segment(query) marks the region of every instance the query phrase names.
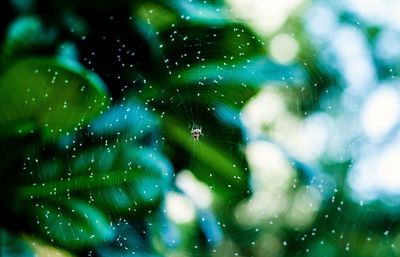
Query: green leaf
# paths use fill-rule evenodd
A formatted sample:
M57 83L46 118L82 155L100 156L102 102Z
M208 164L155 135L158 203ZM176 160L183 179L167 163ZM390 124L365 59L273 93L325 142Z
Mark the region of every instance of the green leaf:
M90 125L90 131L94 132L95 135L100 136L114 136L119 135L122 133L132 140L139 139L153 132L158 125L158 121L154 114L144 105L140 103L137 99L131 98L128 103L114 106L109 110L103 114Z
M3 229L0 229L0 256L5 257L31 257L35 256L33 250L27 241L23 240L22 238L10 233Z
M97 245L110 240L114 237L114 232L110 224L110 223L102 212L85 202L76 200L63 200L58 206L51 205L47 202L34 208L34 212L36 216L37 220L36 224L39 230L57 244L68 249L75 249L84 248Z
M188 3L181 1L175 7L172 3L171 9L177 8L180 18L177 22L172 18L168 21L163 22L163 19L169 16L158 13L155 15L157 8L147 8L145 12L147 14L138 15L135 24L148 43L153 56L152 61L158 61L158 66L165 67L168 69L160 69L160 67L152 67L158 71L159 76L167 76L172 73L173 79L186 69L209 62L217 61L225 61L229 63L236 63L244 61L255 56L265 56L266 52L263 44L248 27L238 22L226 22L231 18L225 17L217 11L210 11L214 9L207 5ZM209 18L206 23L215 23L212 27L208 24L206 26L199 21L206 21L201 18L202 15ZM158 8L168 9L163 6ZM226 13L221 10L220 13ZM194 21L190 21L193 17Z
M205 25L206 26L211 26L224 25L230 23L234 23L235 21L232 17L231 13L228 9L221 5L220 6L212 5L208 3L199 1L196 2L192 1L173 0L171 1L167 1L166 4L175 9L180 15L182 19L186 19L188 22Z
M57 198L61 200L67 196L90 201L112 216L118 216L129 213L133 215L146 209L156 206L169 186L172 175L172 168L169 162L158 152L147 147L131 146L122 143L117 145L113 151L108 151L98 147L82 153L72 163L68 162L61 166L55 161L45 162L39 169L39 175L30 181L32 185L27 185L18 189L21 198L26 200L31 199L52 199ZM71 170L70 174L65 174L63 170Z
M168 161L161 154L146 147L141 149L138 146L134 147L121 147L121 151L112 163L110 169L104 168L100 166L96 167L92 167L100 176L95 180L88 181L87 185L91 186L91 191L94 203L103 209L109 211L112 216L115 214L118 216L124 213L130 213L134 215L157 205L169 187L172 174L172 168ZM102 183L106 181L110 182L108 187L102 185L96 188L92 183L96 181ZM100 160L94 162L103 163ZM99 160L95 156L94 160Z
M3 56L8 57L18 54L21 54L30 49L36 47L42 43L46 39L42 22L38 17L34 16L22 16L14 21L9 25L3 46L2 52Z
M243 107L247 101L251 99L257 93L260 88L268 82L285 82L296 84L305 81L305 76L301 69L297 65L286 66L273 63L265 57L259 57L237 63L220 61L214 62L209 62L190 68L183 69L173 74L173 83L168 83L169 90L164 90L160 95L158 85L155 83L154 89L150 89L145 92L147 97L165 101L169 101L168 105L180 104L184 103L189 106L195 101L197 106L200 103L209 106L214 106L222 104L238 109Z
M231 23L223 26L212 27L210 26L206 27L199 24L190 24L184 23L169 28L159 33L159 40L163 46L161 49L164 57L163 60L167 60L167 64L173 75L178 72L188 69L197 65L203 65L209 62L214 62L240 63L254 57L265 56L266 52L263 44L249 28L240 23L234 24Z
M251 58L243 62L223 62L219 61L215 62L210 62L188 69L182 70L182 72L178 74L179 78L177 82L182 85L189 84L216 84L221 85L230 84L243 85L255 87L261 87L265 82L272 81L286 81L292 83L297 83L305 79L304 74L300 67L295 65L287 66L274 63L265 57Z
M31 58L18 61L12 64L0 77L0 99L1 103L0 110L0 130L3 135L12 134L24 134L35 130L39 130L45 138L51 138L67 132L74 128L78 128L86 123L91 119L101 113L108 102L105 86L101 79L95 74L85 69L77 63L70 61L58 59L40 58Z
M19 189L22 198L34 203L34 207L29 204L23 208L33 208L39 221L39 229L45 228L43 233L56 243L68 249L72 249L93 246L103 241L109 240L112 235L104 216L117 217L128 214L136 214L142 210L156 205L167 189L171 175L171 167L159 153L147 148L140 149L136 148L126 148L114 155L104 155L99 157L100 153L105 151L100 150L85 153L78 158L79 165L73 165L72 174L65 176L61 176L62 172L58 171L49 176L49 170L57 169L57 165L46 165L38 171L44 170L47 175L37 175L38 180L34 182L32 186L26 186ZM112 160L107 164L100 160ZM54 174L60 174L56 178Z
M173 12L164 6L160 4L154 2L148 1L150 2L145 2L140 4L136 10L135 9L134 17L138 17L141 21L148 21L145 23L152 26L146 26L147 29L151 28L156 31L164 29L171 24L175 23L178 19L177 14ZM141 26L145 26L144 22ZM146 28L144 27L138 27L141 28ZM142 32L145 33L145 31Z

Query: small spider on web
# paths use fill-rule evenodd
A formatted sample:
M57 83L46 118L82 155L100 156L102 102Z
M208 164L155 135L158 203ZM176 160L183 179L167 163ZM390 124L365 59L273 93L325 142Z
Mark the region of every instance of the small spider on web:
M202 129L202 128L197 126L193 126L190 133L191 133L192 137L195 141L199 141L200 136L203 136Z

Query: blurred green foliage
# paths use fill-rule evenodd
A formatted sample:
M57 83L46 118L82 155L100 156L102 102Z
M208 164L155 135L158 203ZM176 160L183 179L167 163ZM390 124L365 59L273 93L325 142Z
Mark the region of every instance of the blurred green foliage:
M165 217L165 195L175 187L172 180L173 168L191 168L194 174L216 192L226 213L239 201L250 194L246 164L239 148L227 156L226 144L214 145L210 142L199 142L195 159L180 157L190 155L193 150L193 142L187 132L187 123L180 113L164 115L170 108L196 103L205 109L217 103L221 106L230 106L232 113L238 113L243 104L256 93L257 89L241 90L232 85L232 81L240 81L240 87L259 86L262 81L276 78L272 72L254 80L249 77L260 69L280 69L266 59L261 41L247 27L231 18L229 13L221 14L211 5L189 4L183 1L165 2L123 2L113 3L106 1L89 4L79 2L9 1L2 13L14 13L3 25L0 87L2 104L1 109L2 153L2 192L9 196L2 200L6 218L2 222L4 238L14 238L5 231L22 232L34 236L34 240L45 241L57 247L61 247L78 254L111 242L121 233L113 224L119 224L124 217L128 223L143 222L149 217L161 228L154 233L156 237L169 221ZM212 116L196 120L199 124L214 123L230 129L230 133L213 133L223 142L224 138L241 143L240 128L222 123L220 117ZM209 84L209 80L216 80L221 101L206 100L216 95L210 86L203 86L198 93L204 95L198 103L192 92L198 83ZM105 245L97 254L122 256ZM213 214L209 213L211 221L204 229L207 237L207 230L217 225ZM182 102L167 101L177 92L182 92ZM5 248L17 245L20 241L2 240ZM205 58L195 58L200 51ZM3 155L11 150L11 158ZM171 41L171 34L180 36ZM156 250L146 250L150 253L156 254ZM165 135L158 133L162 127ZM193 240L202 241L197 235ZM146 253L145 248L136 251Z
M336 162L327 159L322 165L325 173L309 167L281 149L295 174L299 188L284 191L291 205L304 189L319 182L325 189L313 222L305 228L287 225L282 217L275 216L276 221L258 226L244 226L237 221L237 207L252 198L257 178L251 171L244 148L251 137L241 120L241 110L269 82L286 85L280 92L285 95L289 111L302 118L323 108L319 100L333 86L341 83L332 69L324 69L322 57L308 53L314 50L309 38L301 39L300 63L283 65L268 59L264 40L245 23L238 20L223 1L125 1L121 0L88 2L80 1L9 0L0 9L1 54L0 59L0 165L2 218L0 222L0 256L32 256L55 253L53 248L66 250L59 255L90 256L269 256L375 256L377 246L381 256L396 256L389 241L376 236L384 233L388 224L396 228L399 222L393 213L380 214L382 205L372 206L367 217L346 191L344 174L351 165L351 160ZM177 176L188 170L212 192L213 204L206 207L194 204L195 218L190 222L178 225L167 216L168 196L172 193L192 197L177 184ZM193 125L202 126L207 135L196 142L189 136ZM300 25L289 20L289 29L304 32ZM348 241L342 240L343 235L352 235L350 255ZM366 247L364 234L373 234L370 244ZM346 215L337 215L342 209L346 209ZM355 223L362 216L365 224ZM273 143L272 138L262 138L266 142ZM338 86L335 91L338 95L342 89Z

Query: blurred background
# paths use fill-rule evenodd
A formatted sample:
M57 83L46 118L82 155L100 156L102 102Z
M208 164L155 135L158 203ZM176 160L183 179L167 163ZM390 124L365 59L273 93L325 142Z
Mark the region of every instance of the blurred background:
M400 2L395 0L346 1L298 0L267 1L223 0L78 1L10 0L3 2L0 12L0 164L0 200L2 217L0 221L0 255L5 257L26 256L136 256L140 257L231 256L280 257L288 256L333 257L338 256L383 257L400 256L400 133L400 91L398 78L400 61ZM193 128L203 132L198 141L191 136Z

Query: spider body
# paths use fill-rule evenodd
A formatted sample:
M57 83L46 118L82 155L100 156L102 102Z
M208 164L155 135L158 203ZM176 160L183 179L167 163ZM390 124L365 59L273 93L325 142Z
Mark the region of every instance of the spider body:
M196 127L198 128L193 127L191 131L192 138L196 141L199 141L200 136L203 136L202 129L201 127Z

